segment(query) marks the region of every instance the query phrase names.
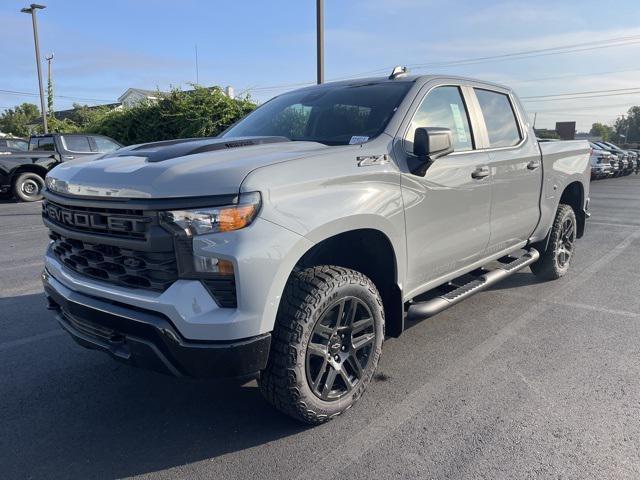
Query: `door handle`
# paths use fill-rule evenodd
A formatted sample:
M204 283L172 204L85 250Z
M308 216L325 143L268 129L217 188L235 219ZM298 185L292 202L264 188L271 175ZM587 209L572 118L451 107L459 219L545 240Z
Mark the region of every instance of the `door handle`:
M481 179L489 176L490 172L489 167L487 166L481 166L477 168L471 173L471 177L475 179Z
M538 160L531 160L527 165L527 169L532 170L538 169L540 165L540 161Z

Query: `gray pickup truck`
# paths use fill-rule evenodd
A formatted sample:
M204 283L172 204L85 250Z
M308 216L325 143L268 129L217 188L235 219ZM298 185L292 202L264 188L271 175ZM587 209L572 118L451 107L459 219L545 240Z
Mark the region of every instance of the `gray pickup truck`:
M47 175L42 214L51 236L42 277L49 304L61 326L82 346L106 351L119 361L176 375L207 377L256 375L265 398L283 412L308 423L321 423L347 410L362 395L376 370L385 336L400 336L408 322L427 318L527 266L540 278L554 280L566 274L575 253L575 240L583 235L589 200L589 144L578 141L539 144L520 102L510 88L471 79L442 76L410 76L397 70L389 77L345 81L304 88L273 98L216 138L176 140L127 147L92 161L62 162Z

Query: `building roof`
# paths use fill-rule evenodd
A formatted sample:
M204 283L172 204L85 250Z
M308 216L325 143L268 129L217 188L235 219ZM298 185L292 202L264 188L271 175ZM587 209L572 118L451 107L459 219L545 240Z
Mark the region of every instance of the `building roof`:
M118 99L119 102L122 102L128 95L132 94L136 94L147 97L156 97L159 93L162 94L166 92L160 92L157 90L150 90L135 88L128 88Z

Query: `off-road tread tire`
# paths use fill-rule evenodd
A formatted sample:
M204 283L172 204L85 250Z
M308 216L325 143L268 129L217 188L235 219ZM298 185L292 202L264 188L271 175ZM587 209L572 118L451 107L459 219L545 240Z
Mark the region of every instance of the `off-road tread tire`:
M14 197L19 201L28 202L34 202L42 199L43 197L42 193L36 196L28 196L24 194L21 190L20 185L28 178L34 178L41 186L41 191L44 186L44 180L39 174L32 172L25 172L18 174L13 183L12 189Z
M560 204L557 211L551 231L548 245L545 251L541 252L541 256L539 260L530 265L531 270L539 279L547 281L559 279L566 274L574 257L572 256L566 269L559 269L556 261L557 255L557 251L558 237L561 231L562 225L567 216L573 217L574 226L577 230L577 223L575 213L572 207L566 204Z
M322 265L294 271L291 275L285 288L277 316L272 338L270 355L266 369L260 374L259 385L261 392L267 401L280 411L304 423L315 425L323 423L351 408L360 397L370 382L375 372L380 355L384 336L384 311L382 301L377 289L371 280L360 272L338 266ZM339 400L330 404L323 402L330 408L324 409L313 408L313 404L324 403L308 389L304 364L304 336L314 329L315 323L324 310L323 305L331 301L338 287L347 285L358 285L367 290L377 304L381 333L378 337L372 353L373 357L365 375L350 395L348 401ZM377 314L371 309L375 319Z

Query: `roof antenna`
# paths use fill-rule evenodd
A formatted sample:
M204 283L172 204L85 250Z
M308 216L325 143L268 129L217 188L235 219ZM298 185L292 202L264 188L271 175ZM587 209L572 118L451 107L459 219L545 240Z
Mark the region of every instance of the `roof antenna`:
M398 66L394 67L389 77L387 78L391 79L394 79L406 76L408 74L409 70L404 66Z

